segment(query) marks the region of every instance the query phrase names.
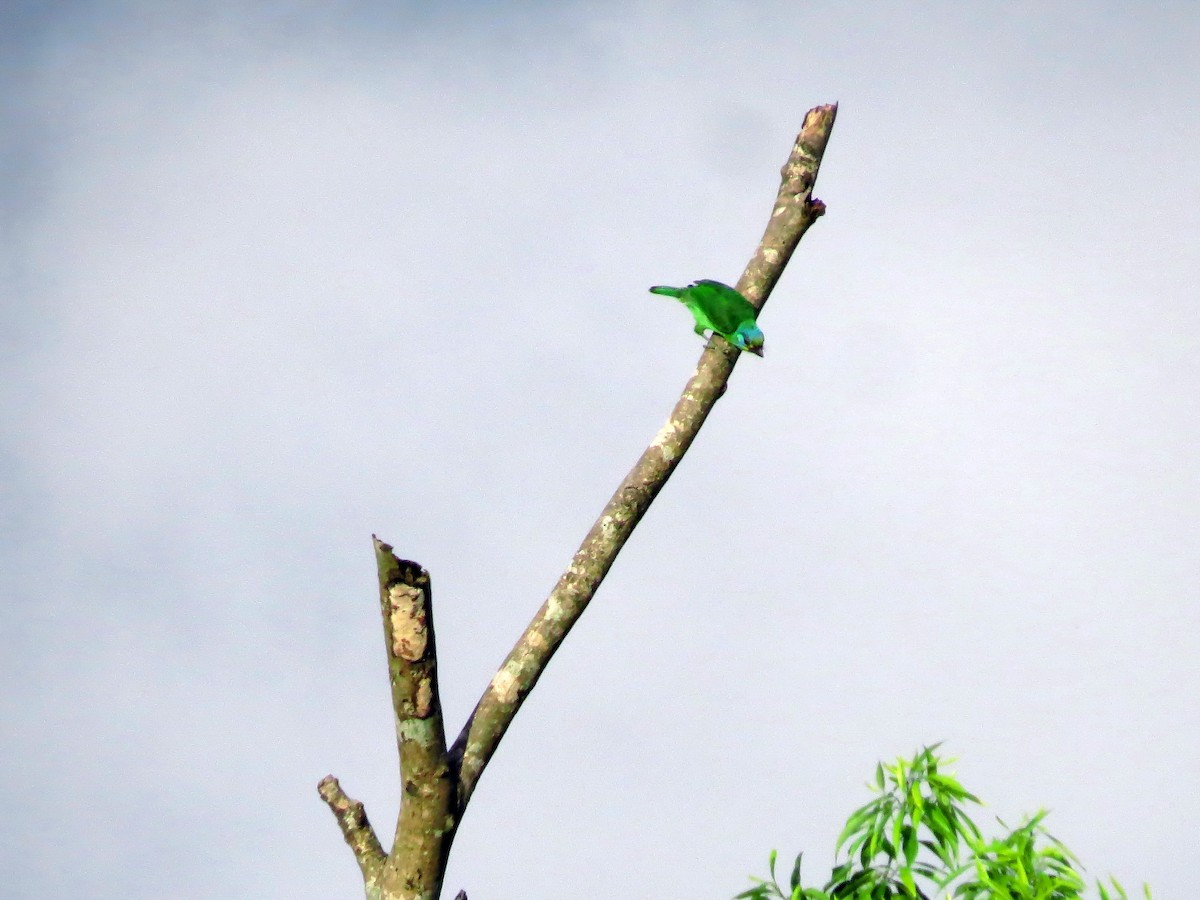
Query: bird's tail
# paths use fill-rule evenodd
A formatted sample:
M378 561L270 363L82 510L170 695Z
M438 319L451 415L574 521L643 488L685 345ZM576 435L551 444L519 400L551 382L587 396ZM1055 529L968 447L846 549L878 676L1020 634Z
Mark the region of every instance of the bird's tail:
M650 286L649 291L653 293L678 298L682 296L684 289L679 287L661 286Z

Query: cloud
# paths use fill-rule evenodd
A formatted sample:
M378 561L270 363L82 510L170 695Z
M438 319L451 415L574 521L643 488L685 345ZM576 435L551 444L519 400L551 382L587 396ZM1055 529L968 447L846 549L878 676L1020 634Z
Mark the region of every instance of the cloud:
M583 873L594 896L734 894L772 846L825 854L875 760L945 736L972 784L1005 816L1052 805L1060 833L1094 871L1147 879L1166 897L1186 874L1163 849L1194 814L1176 784L1197 750L1186 701L1198 685L1183 638L1195 630L1195 352L1192 125L1175 113L1196 99L1188 40L1197 23L1173 8L1148 16L943 5L917 19L864 7L640 3L595 10L581 5L271 5L92 4L16 21L6 80L3 285L3 565L9 576L5 762L32 800L7 830L2 865L13 896L357 896L356 871L313 787L332 769L385 833L397 796L368 537L374 531L433 571L445 703L455 730L611 491L669 410L700 349L684 311L644 292L650 283L736 277L763 227L781 165L805 108L836 99L843 107L817 191L831 210L807 237L763 316L772 357L748 361L525 710L480 786L452 859L451 883L485 896L556 896ZM1162 808L1152 829L1124 833L1150 796Z

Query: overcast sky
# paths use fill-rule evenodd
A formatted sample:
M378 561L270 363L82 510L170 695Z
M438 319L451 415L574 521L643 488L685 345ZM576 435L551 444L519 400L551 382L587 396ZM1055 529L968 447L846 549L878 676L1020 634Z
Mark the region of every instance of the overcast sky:
M830 210L808 234L762 316L767 356L742 360L724 399L522 712L475 793L454 848L446 889L484 900L731 897L771 850L804 851L814 881L826 875L841 822L863 801L874 762L944 739L964 783L990 803L979 822L1051 809L1050 826L1095 874L1149 882L1164 900L1193 896L1200 807L1200 466L1200 165L1200 11L1195 4L1037 3L115 3L4 3L0 16L0 504L2 767L9 792L0 830L0 878L5 898L360 898L361 877L314 785L332 771L390 839L398 782L370 534L432 571L444 702L452 736L623 475L667 415L702 349L685 309L645 288L706 277L735 282L762 232L794 135L811 105L841 103L816 193Z

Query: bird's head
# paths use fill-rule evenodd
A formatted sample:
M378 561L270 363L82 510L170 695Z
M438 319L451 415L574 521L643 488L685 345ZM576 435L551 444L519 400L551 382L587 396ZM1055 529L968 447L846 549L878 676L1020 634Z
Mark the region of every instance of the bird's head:
M746 322L741 325L733 335L732 343L740 349L762 357L763 356L765 336L754 322Z

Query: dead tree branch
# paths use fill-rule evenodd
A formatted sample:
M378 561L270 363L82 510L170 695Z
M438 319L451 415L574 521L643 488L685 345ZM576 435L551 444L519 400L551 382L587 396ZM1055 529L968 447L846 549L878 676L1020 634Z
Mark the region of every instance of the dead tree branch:
M459 799L465 804L516 713L573 625L581 616L630 535L685 454L723 391L741 352L716 335L703 352L696 369L669 418L609 500L560 579L487 688L452 747L451 757L461 761ZM810 109L781 175L781 186L761 242L736 286L759 310L764 305L803 234L826 208L811 195L836 114L836 104Z
M709 342L670 417L614 493L552 591L489 684L453 745L447 750L438 691L429 574L417 564L396 558L389 546L375 539L383 619L400 757L402 801L392 850L385 856L360 804L347 798L332 775L320 782L319 791L334 813L362 869L369 900L436 900L440 892L447 855L461 816L483 772L520 707L573 625L577 622L631 534L692 443L727 384L740 352L718 335ZM835 104L810 109L781 174L781 185L764 234L755 253L738 282L736 288L761 310L801 238L826 207L811 195L837 111Z

